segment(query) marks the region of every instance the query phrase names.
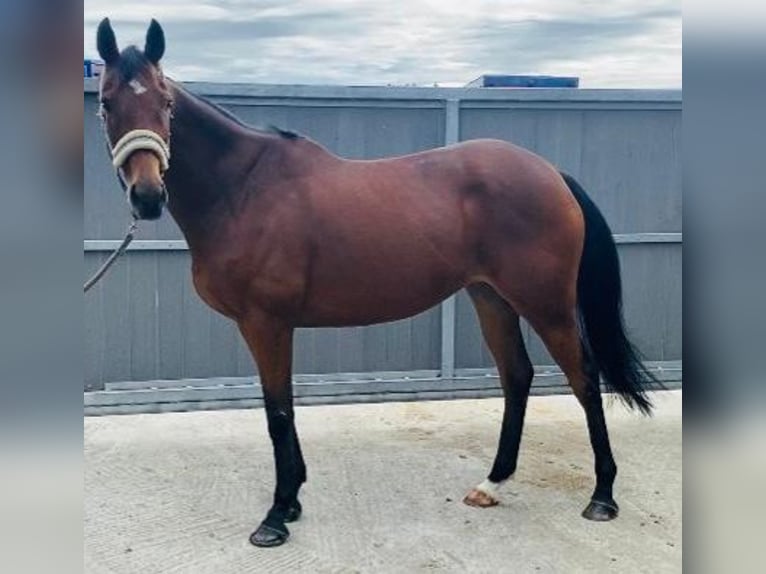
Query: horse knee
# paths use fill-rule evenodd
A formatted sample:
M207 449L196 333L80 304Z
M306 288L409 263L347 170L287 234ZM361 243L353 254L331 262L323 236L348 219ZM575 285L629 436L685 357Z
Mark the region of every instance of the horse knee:
M280 441L288 437L292 430L293 426L293 418L291 414L282 409L273 409L267 408L266 410L269 435L273 441Z

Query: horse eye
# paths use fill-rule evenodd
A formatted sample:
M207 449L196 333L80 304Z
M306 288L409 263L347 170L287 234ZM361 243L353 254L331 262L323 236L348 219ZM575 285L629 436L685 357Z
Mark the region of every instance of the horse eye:
M174 101L172 99L168 99L167 101L166 99L166 104L165 104L167 109L172 109L174 105Z
M102 99L100 102L101 111L104 112L109 112L110 110L110 102L107 100Z

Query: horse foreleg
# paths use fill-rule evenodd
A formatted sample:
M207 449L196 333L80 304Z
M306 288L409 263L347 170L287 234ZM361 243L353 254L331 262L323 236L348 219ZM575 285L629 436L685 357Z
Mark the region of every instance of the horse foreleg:
M240 322L240 329L257 363L262 387L269 434L272 441L276 471L276 486L272 507L256 531L251 534L250 542L257 546L276 546L285 542L290 534L285 524L297 520L301 513L301 506L297 497L300 486L306 479L306 471L294 423L294 418L291 375L293 329L277 319L258 314Z

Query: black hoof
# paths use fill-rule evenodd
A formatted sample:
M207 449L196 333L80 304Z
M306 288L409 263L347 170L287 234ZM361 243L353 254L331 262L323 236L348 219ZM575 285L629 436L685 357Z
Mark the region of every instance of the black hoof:
M289 507L285 515L284 522L287 523L291 523L297 521L301 517L302 511L302 507L299 501L297 500Z
M582 513L583 517L589 520L596 521L607 521L612 520L618 516L619 510L618 506L615 501L605 502L596 500L592 500L587 507Z
M282 545L289 537L289 530L283 525L270 525L263 522L256 531L252 533L249 539L250 543L258 547L272 547Z

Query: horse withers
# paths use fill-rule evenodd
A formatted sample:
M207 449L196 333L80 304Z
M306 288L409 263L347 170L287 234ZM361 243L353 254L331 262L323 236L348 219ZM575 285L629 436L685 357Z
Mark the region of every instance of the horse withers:
M300 518L299 490L307 473L294 421L291 375L294 330L299 327L367 325L409 317L433 306L465 287L478 313L482 334L496 362L506 402L496 459L486 479L468 493L464 502L484 508L498 503L500 486L514 474L533 371L518 322L526 317L561 368L585 412L595 459L596 487L582 516L599 521L614 519L619 511L611 490L617 473L603 412L599 377L629 405L647 414L652 408L645 391L653 381L624 332L621 311L621 280L616 248L608 224L577 182L535 154L501 140L476 140L400 157L370 161L343 160L308 138L280 130L263 131L247 126L232 115L164 76L160 63L165 50L164 31L154 19L148 29L144 50L131 46L120 52L108 18L97 27L98 50L105 63L100 89L101 112L114 163L125 183L127 201L136 218L157 219L166 205L189 243L194 286L205 303L236 322L258 366L278 477L272 507L249 540L257 546L276 546L289 538L288 523Z

